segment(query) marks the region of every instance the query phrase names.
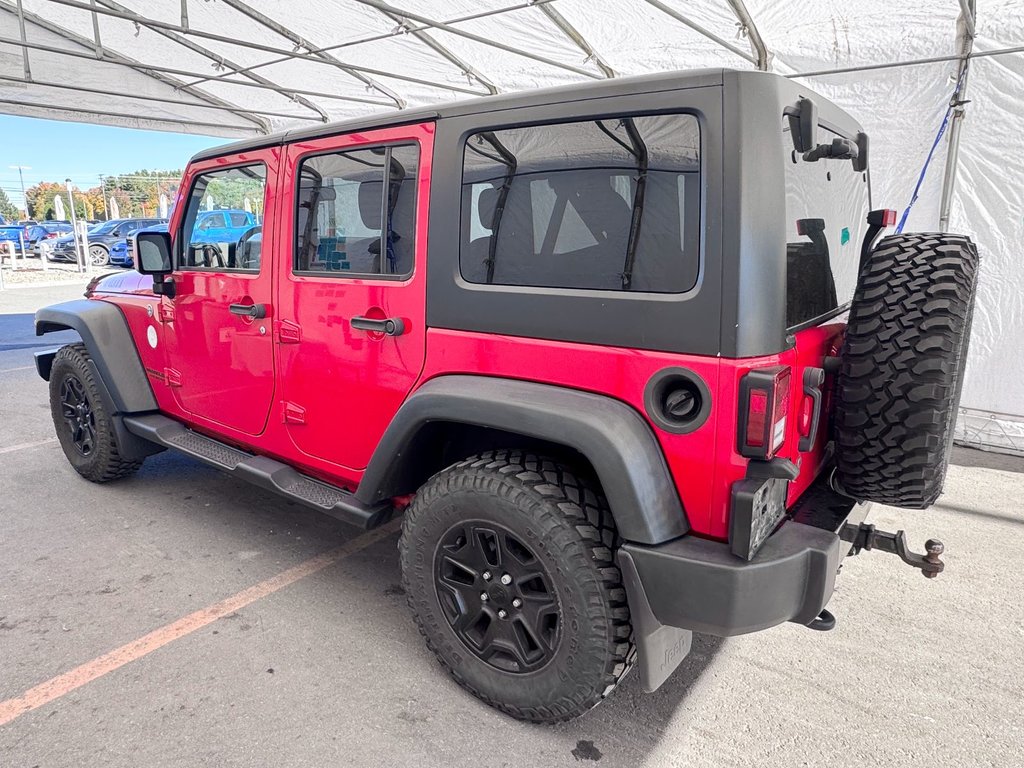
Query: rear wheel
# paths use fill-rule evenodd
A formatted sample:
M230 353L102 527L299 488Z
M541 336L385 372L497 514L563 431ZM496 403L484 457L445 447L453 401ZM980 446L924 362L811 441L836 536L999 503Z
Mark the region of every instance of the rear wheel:
M101 483L130 475L141 466L141 461L127 460L121 457L111 416L104 405L90 365L89 353L83 343L64 346L58 351L52 364L49 385L51 412L57 437L68 460L77 472L90 481Z
M89 255L91 266L107 266L110 262L109 251L104 247L100 245L91 245L89 248Z
M923 508L932 504L941 493L950 456L970 334L978 267L977 247L965 236L942 234L910 234L885 238L877 245L864 268L852 303L837 385L836 430L837 481L851 497L908 508Z
M459 684L487 703L521 720L555 722L580 716L608 696L628 670L633 658L629 614L620 573L612 558L617 536L606 502L596 488L556 462L519 451L495 451L467 459L437 474L423 486L406 514L400 546L403 580L414 616L428 646Z

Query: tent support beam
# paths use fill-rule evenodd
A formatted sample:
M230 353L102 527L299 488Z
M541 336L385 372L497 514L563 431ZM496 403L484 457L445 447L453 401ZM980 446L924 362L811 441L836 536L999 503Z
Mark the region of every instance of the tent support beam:
M318 52L330 52L346 48L392 38L405 34L426 31L432 28L422 24L418 26L401 26L391 31L334 44L320 48ZM554 0L529 0L513 5L479 11L471 14L446 20L442 23L451 25L537 6L538 7L556 1ZM252 65L243 69L230 71L224 74L229 75L242 73L284 62L294 57L290 54L278 58ZM204 78L189 84L196 85L205 82L210 78ZM474 95L485 95L476 92Z
M27 42L25 20L25 14L23 6L23 0L17 0L17 14L19 25L21 41L23 44ZM24 75L26 80L31 80L32 76L30 64L29 50L28 47L23 45L22 49L23 67Z
M217 65L237 66L218 53L196 43L181 35L169 30L152 27L145 18L139 17L133 21L178 44L208 58ZM284 93L297 103L318 114L325 123L330 119L327 113L315 103L295 92ZM122 6L114 0L93 0L102 6L123 13L130 13L130 9ZM278 85L260 75L250 74L247 77L267 85ZM60 3L64 0L53 0Z
M282 61L294 60L304 60L323 65L331 64L314 53L304 53L190 28L186 29L176 24L147 18L127 9L119 10L122 6L114 7L100 0L106 7L97 7L96 12L101 14L131 22L158 32L176 33L282 56ZM344 64L346 68L370 75L375 75L478 96L487 95L478 91L398 73L349 64ZM90 6L78 0L50 0L50 2L86 11L90 10ZM231 73L247 74L261 65L246 66L230 65ZM220 78L199 75L199 81L189 84L194 85ZM324 52L325 49L313 47L316 52Z
M575 44L592 60L607 78L614 78L616 73L568 20L557 11L552 4L540 5L540 10Z
M648 4L695 31L720 45L741 58L757 66L757 59L751 54L741 49L685 16L659 0L645 0Z
M958 54L933 57L911 60L833 69L802 72L783 75L788 78L797 78L823 76L855 73L887 69L966 60L1024 53L1024 45L986 51L971 51L968 55Z
M369 88L375 90L390 99L398 109L405 109L406 103L397 93L360 71L352 68L332 55L321 51L315 46L287 27L254 9L239 0L220 0L226 5L245 16L285 38L297 46L304 48L317 58L334 66L350 76L358 80ZM246 76L252 76L250 72Z
M397 14L378 8L379 12L397 24L404 30L411 34L445 59L457 67L468 77L474 79L486 88L490 95L498 94L498 90L491 80L483 75L479 71L448 48L437 41L426 31L422 29L417 29L406 19Z
M751 15L746 7L744 0L727 0L728 4L733 10L741 25L741 29L745 33L756 56L756 65L759 70L768 71L770 67L771 55L756 26Z
M250 80L232 80L217 78L217 82L272 91L286 95L293 93L327 99L368 104L387 108L390 103L363 97L343 96L326 92L264 84ZM150 64L146 64L125 58L105 48L106 57L100 61L109 64L128 67L145 74L157 73L185 77L205 77L202 73ZM91 54L68 49L56 49L52 46L28 42L23 44L17 40L0 36L0 44L21 45L36 50L44 51L50 54L95 60ZM188 92L206 101L233 106L241 112L247 112L242 108L197 90L193 92L190 87L171 78L157 77L162 81L180 91ZM0 10L4 7L0 0Z
M186 126L208 127L220 129L243 130L254 130L244 126L167 117L151 118L141 117L137 114L132 113L112 111L105 109L93 109L82 107L78 105L64 105L48 103L36 103L15 99L0 99L0 104L18 105L22 107L54 110L71 114L84 114L100 116L111 116L138 120L142 122L149 120L154 122L174 124ZM144 130L148 129L140 126Z
M244 111L238 106L203 103L187 102L166 97L150 96L133 93L81 86L64 83L34 79L30 80L0 74L0 81L12 82L30 85L115 97L119 97L133 100L167 104L206 110L213 110L231 112L237 114L243 113L255 116L269 116L278 117L294 120L321 122L318 117L290 114L281 112L263 111L256 113Z
M958 71L957 80L960 84L958 91L953 97L951 121L940 203L939 232L947 232L958 167L960 136L964 114L969 75L970 55L973 49L974 36L975 0L961 0L962 11L958 23L957 46L962 57Z
M444 22L434 20L412 12L392 6L381 0L354 0L360 4L382 11L393 13L412 20L431 28L435 28L472 41L517 55L560 69L593 79L601 79L601 75L582 68L571 65L517 48L458 28Z
M181 81L166 75L171 73L160 72L160 68L147 70L140 62L104 47L102 60L134 69L175 89L189 94L207 103L236 107L235 114L254 124L258 132L266 134L270 132L270 123L227 101L188 86ZM21 10L22 17L39 27L62 37L84 48L91 48L92 42L72 31L35 14ZM31 43L24 39L20 42L6 38L0 37L0 42L15 45L20 45L25 49L30 49L94 60L94 56L82 51L70 51L66 49L57 49L52 46ZM9 13L16 12L6 0L0 0L0 9Z

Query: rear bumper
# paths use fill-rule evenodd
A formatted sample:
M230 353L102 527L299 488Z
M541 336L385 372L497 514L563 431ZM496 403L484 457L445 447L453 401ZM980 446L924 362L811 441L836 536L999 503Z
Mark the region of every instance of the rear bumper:
M858 524L865 518L869 505L856 503L831 491L823 479L816 483L790 512L792 517L768 539L750 562L732 555L728 544L687 536L655 546L626 543L618 553L626 580L631 599L641 592L661 625L721 636L731 636L757 631L789 621L805 624L812 622L831 598L840 564L852 546L838 535L845 523Z

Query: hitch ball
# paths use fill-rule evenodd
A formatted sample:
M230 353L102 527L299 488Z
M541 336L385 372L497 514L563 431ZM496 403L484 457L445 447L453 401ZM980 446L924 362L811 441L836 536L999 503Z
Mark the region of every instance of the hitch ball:
M926 560L931 563L942 563L940 556L944 553L944 544L940 541L936 539L928 539L925 544L925 548L927 553ZM923 570L922 572L926 578L934 578L938 575L938 571L929 571Z

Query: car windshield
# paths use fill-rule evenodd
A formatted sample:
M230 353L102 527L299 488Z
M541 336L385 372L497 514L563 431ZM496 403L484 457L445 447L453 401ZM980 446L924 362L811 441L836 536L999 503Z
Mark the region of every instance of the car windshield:
M105 234L111 232L118 226L119 222L115 221L110 221L97 224L88 230L90 234Z

